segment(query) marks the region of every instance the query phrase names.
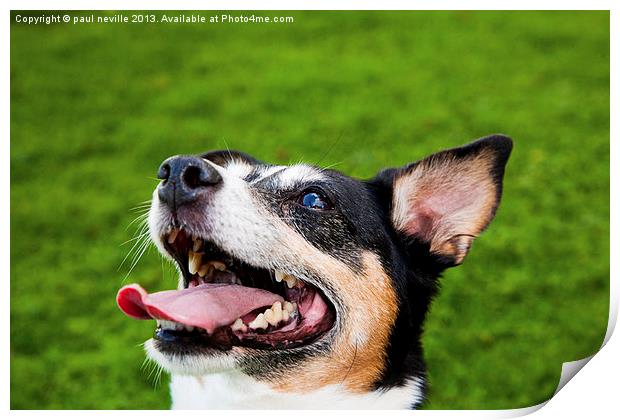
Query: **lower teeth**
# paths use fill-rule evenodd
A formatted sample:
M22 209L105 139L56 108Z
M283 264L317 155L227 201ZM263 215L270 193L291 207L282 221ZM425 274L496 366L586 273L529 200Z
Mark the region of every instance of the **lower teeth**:
M265 330L271 326L275 327L282 322L286 323L297 315L297 304L286 301L284 302L275 302L272 307L257 315L256 318L247 325L239 317L234 323L230 325L231 330L236 332L239 331L243 333L247 332L248 328L254 330ZM163 330L184 331L192 332L195 330L200 331L200 328L168 320L157 320L157 326Z
M189 332L193 332L194 330L195 329L200 330L196 327L187 325L167 320L157 320L157 326L163 330L173 330L180 331L185 330Z
M265 330L270 326L275 327L281 323L286 323L291 319L297 316L297 304L289 302L275 302L272 307L257 315L255 319L246 326L254 330L260 329ZM235 331L241 330L242 327L245 327L241 319L237 319L234 324L230 327Z

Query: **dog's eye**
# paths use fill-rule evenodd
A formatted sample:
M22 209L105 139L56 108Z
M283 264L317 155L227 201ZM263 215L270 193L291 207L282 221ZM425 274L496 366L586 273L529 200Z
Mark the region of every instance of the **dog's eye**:
M331 209L332 205L328 198L323 194L319 192L315 191L310 191L302 194L300 198L300 203L302 206L314 209L323 210Z

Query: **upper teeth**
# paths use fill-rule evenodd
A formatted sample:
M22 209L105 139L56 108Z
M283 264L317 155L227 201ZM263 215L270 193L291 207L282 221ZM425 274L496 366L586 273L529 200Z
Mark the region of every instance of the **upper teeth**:
M196 273L200 270L202 261L202 253L195 252L191 251L189 251L189 270L191 274L195 274Z
M198 273L200 277L204 277L208 274L210 275L213 270L213 266L210 264L203 264L200 268L198 272Z
M205 241L193 235L191 248L188 252L188 268L191 275L198 273L199 277L206 278L211 277L213 270L224 271L228 270L226 264L220 261L209 261L203 264L202 259L204 253L201 251ZM288 288L303 287L303 282L291 274L288 274L280 270L275 270L275 279L278 283L284 281ZM173 228L169 234L167 240L170 244L174 243L181 229ZM287 309L289 313L291 313L291 309Z
M180 230L175 228L171 230L167 239L167 242L170 244L174 243L179 232L179 231Z
M206 264L208 264L212 265L216 270L220 271L224 271L226 270L226 266L223 262L217 261L211 261Z
M192 250L195 252L198 252L202 246L203 243L201 239L199 238L194 238L193 242L193 246Z
M300 280L299 280L295 277L293 275L287 274L279 270L275 270L275 280L278 282L285 281L288 287L291 288L295 287L296 285L300 285L302 284Z

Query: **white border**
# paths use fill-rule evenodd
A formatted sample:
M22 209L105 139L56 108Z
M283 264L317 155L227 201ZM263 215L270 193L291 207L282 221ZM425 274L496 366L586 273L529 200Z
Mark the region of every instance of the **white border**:
M515 410L487 411L446 411L388 412L389 416L443 418L447 415L459 418L502 418L519 416L534 412L533 418L547 419L559 416L570 419L580 419L587 415L596 418L611 418L618 413L617 383L620 376L620 340L612 335L618 315L618 263L612 256L620 256L617 218L611 217L611 296L609 326L605 340L607 344L583 369L575 379L571 381L545 405ZM616 138L620 119L618 104L618 85L615 76L619 70L617 45L619 20L617 1L592 0L585 2L570 0L558 1L538 0L474 1L442 0L408 3L403 1L385 0L380 2L363 0L355 1L320 0L291 2L266 0L259 3L239 0L213 0L208 3L209 10L406 10L411 8L425 10L611 10L611 139ZM9 61L10 35L9 13L10 9L21 10L41 10L50 9L50 1L10 1L4 2L6 12L0 24L0 43L3 57L1 89L2 95L2 144L4 157L2 191L4 199L0 207L2 212L1 230L7 244L10 240L10 207L8 198L10 194L10 65ZM112 0L105 2L62 0L53 3L54 10L207 10L203 2L182 0L176 2L157 0ZM8 410L10 405L9 356L10 290L10 256L6 245L2 253L4 272L2 286L2 322L5 328L1 339L0 356L4 362L1 367L2 377L0 388L2 407ZM66 411L61 413L51 411L44 415L53 417L58 416L80 418L86 415L96 417L112 415L124 417L145 416L160 418L171 416L168 412L146 412ZM611 146L611 215L617 215L619 210L618 201L619 169L617 139ZM232 417L241 413L232 413L175 412L174 416L213 416ZM377 413L343 412L327 412L319 415L355 417L373 416ZM28 411L11 411L13 417L38 418L40 413ZM273 412L245 412L240 414L261 418L272 418ZM292 415L303 418L318 415L313 412L296 412L282 415ZM564 370L571 370L571 365L565 364Z

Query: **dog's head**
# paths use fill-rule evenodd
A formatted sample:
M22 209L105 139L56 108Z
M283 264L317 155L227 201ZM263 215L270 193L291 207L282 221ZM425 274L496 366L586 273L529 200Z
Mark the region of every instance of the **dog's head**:
M198 156L174 156L164 161L159 170L160 183L154 192L149 217L150 236L163 255L175 261L181 274L178 290L150 294L134 284L119 291L118 303L126 313L137 318L159 319L155 337L146 344L151 357L170 372L197 375L235 368L278 390L303 392L339 383L355 394L401 385L424 374L420 337L424 317L437 286L437 278L444 269L461 263L472 243L493 218L501 196L503 171L513 145L510 139L496 134L459 148L443 151L401 168L382 170L373 180L359 181L337 172L303 164L288 166L269 165L237 151L217 151Z

